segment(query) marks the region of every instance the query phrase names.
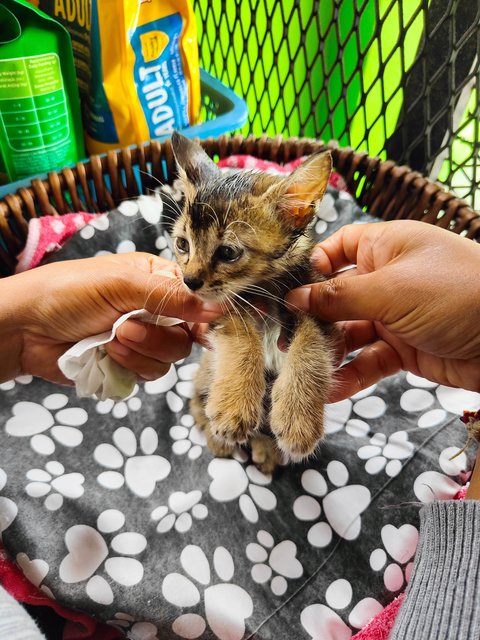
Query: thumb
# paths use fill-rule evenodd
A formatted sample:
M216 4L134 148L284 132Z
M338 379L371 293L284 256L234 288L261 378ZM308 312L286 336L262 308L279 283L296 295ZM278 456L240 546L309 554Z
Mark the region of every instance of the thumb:
M293 311L304 311L323 320L334 322L346 320L359 320L382 321L385 307L385 288L380 286L375 273L370 273L346 278L335 278L319 283L310 284L296 289L288 293L286 297L286 304Z
M200 322L207 323L211 322L220 316L222 312L220 305L214 302L207 302L187 290L181 279L161 272L149 274L137 271L131 279L125 292L127 298L123 300L123 305L127 305L130 309L137 308L144 308L153 315L162 315L181 319L192 322Z

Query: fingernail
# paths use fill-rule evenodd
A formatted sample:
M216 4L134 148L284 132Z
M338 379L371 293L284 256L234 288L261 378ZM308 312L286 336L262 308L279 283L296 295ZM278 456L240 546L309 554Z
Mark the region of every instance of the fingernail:
M153 272L153 275L157 275L174 279L176 279L176 275L170 271L166 270L158 270Z
M132 350L118 342L119 341L115 340L108 345L111 350L116 354L120 356L126 357L130 355Z
M302 287L288 293L285 300L288 307L295 311L296 310L305 311L309 311L310 307L310 303L311 287Z
M131 321L126 323L121 330L122 337L127 340L137 343L140 343L144 341L147 335L147 328L143 323Z

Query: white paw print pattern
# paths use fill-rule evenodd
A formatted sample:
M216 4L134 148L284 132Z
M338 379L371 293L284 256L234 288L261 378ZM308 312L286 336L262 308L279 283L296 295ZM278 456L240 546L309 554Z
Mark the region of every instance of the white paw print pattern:
M16 556L16 563L18 564L27 580L36 587L43 591L46 595L52 599L54 599L54 595L46 585L42 584L49 571L49 566L47 562L41 559L30 560L29 556L25 553L18 553Z
M131 217L140 214L146 222L153 225L158 224L163 216L163 201L159 194L156 192L151 195L141 195L138 199L122 202L118 207L118 211L127 217ZM172 260L173 256L170 239L167 233L164 233L157 238L155 245L159 251L159 255L165 259ZM171 199L174 207L177 208L177 202L182 199L183 195L174 184L173 188L167 185L161 187L164 197ZM117 253L121 251L117 248Z
M185 401L192 398L193 392L193 385L192 380L194 375L198 368L198 363L182 364L184 361L179 361L176 365L172 364L170 369L167 374L157 380L144 383L144 390L148 395L165 394L166 404L173 413L177 413L182 411L185 405Z
M315 225L315 232L320 235L327 231L328 223L336 221L338 218L338 213L335 207L335 200L331 194L326 193L320 202L316 206L316 211L317 221Z
M158 634L158 628L150 622L136 621L134 617L126 613L120 612L115 614L114 619L107 621L107 624L116 628L124 633L129 640L161 640Z
M64 498L77 499L83 495L84 491L83 484L86 478L79 472L65 474L65 468L59 461L50 461L45 464L45 469L31 469L26 474L27 479L30 481L25 488L26 493L31 497L38 498L46 496L44 501L44 505L48 510L53 511L60 509L63 504Z
M377 572L383 570L384 586L391 592L397 592L401 590L405 583L409 581L413 563L412 559L417 546L419 534L417 528L409 524L405 524L397 528L393 524L388 524L382 527L381 533L381 537L385 550L379 547L373 551L370 556L370 565L373 570ZM389 562L387 554L392 558L394 562Z
M31 383L34 377L30 375L23 375L25 376L20 376L14 379L6 381L0 384L0 391L8 391L14 389L17 384L26 385Z
M108 469L97 476L97 481L102 487L113 490L121 488L125 484L136 495L143 498L150 496L155 491L156 483L165 479L170 473L171 465L165 458L155 453L158 446L158 435L152 427L145 427L140 434L139 452L135 433L128 427L120 427L112 434L113 444L103 443L96 447L93 456L97 463ZM121 472L113 469L124 469Z
M411 457L414 451L414 445L410 442L406 431L400 430L388 436L380 432L373 435L370 439L370 444L360 447L357 454L360 459L366 460L365 469L371 476L380 473L384 468L386 474L390 477L394 477L398 475L402 468L402 461Z
M405 391L402 395L400 401L401 408L405 411L411 413L419 413L418 426L423 429L438 426L447 419L447 413L461 416L464 410L477 410L480 405L480 394L473 392L443 386L407 372L406 380L413 388ZM442 408L432 408L436 399Z
M80 524L70 527L65 534L65 542L68 552L60 564L59 575L63 582L71 584L87 581L86 586L86 592L89 597L98 604L109 605L114 602L114 595L110 585L103 576L95 574L103 563L103 569L113 581L124 587L133 587L143 579L144 571L143 564L135 558L130 557L141 553L147 548L147 540L142 534L130 531L119 533L114 536L110 543L111 550L119 555L110 556L110 551L104 537L100 532L108 534L115 532L122 528L125 523L125 516L120 510L110 509L99 514L97 521L97 529L87 525Z
M462 483L466 482L470 476L468 469L468 458L464 452L460 453L460 448L451 446L444 449L440 454L438 460L439 465L444 473L436 471L426 471L420 474L415 480L413 488L416 496L422 503L429 503L435 500L450 500L459 492L463 485L456 482L452 477L459 477Z
M296 557L297 547L293 541L285 540L275 545L272 535L263 529L257 532L257 542L249 543L246 548L246 556L254 564L251 570L252 579L259 584L263 584L269 581L272 593L277 596L282 596L287 591L288 585L287 579L299 579L303 574L303 566Z
M325 433L330 434L335 433L345 428L346 432L353 436L366 435L371 431L370 425L357 417L351 418L352 411L361 418L374 419L381 417L385 413L387 406L384 400L378 396L372 395L378 385L375 384L357 393L350 398L334 403L326 405L325 410Z
M135 412L139 411L142 405L142 400L137 395L139 390L139 386L135 385L134 389L130 395L122 401L116 402L112 399L108 399L103 401L98 401L96 405L96 412L102 415L110 414L117 419L122 419L130 412Z
M342 577L331 583L327 588L325 594L326 604L315 603L306 607L302 612L300 617L302 625L313 640L348 640L352 635L352 630L342 619L337 611L345 611L352 601L353 591L351 583ZM369 621L383 610L383 606L374 598L368 597L361 600L353 607L348 615L348 621L352 628L362 629Z
M166 533L174 527L178 533L185 533L191 529L193 521L192 517L198 520L204 520L208 515L208 509L204 504L200 503L202 496L202 492L198 490L194 490L187 493L180 491L173 492L169 497L168 502L168 506L164 505L155 508L151 514L151 519L158 522L156 529L158 533Z
M17 516L18 508L16 504L9 498L0 495L0 540L1 542L3 532L10 526ZM7 473L0 467L0 491L2 491L7 482Z
M307 522L316 521L308 532L307 538L310 544L315 547L325 547L329 545L333 536L333 531L344 540L353 540L358 537L361 529L361 513L370 505L371 495L369 489L362 485L348 485L349 475L348 470L342 462L333 460L328 463L326 471L328 479L336 488L329 492L327 483L321 473L314 469L306 469L301 476L301 482L303 489L311 495L304 495L297 497L293 505L293 511L298 520ZM323 510L326 521L318 521ZM321 506L317 498L322 498Z
M200 457L206 444L206 439L204 433L199 430L195 424L193 417L189 414L185 414L180 419L180 424L174 426L170 429L169 434L173 441L172 448L172 452L177 455L182 455L187 454L190 460L194 460Z
M212 576L209 562L203 550L198 545L187 545L180 554L180 562L184 571L189 577L179 573L170 573L164 579L162 585L162 594L168 602L183 609L196 606L203 601L205 617L196 613L185 613L176 618L172 625L172 629L177 636L190 639L198 638L204 633L207 623L215 637L221 640L241 640L245 633L245 620L253 614L253 602L251 596L241 587L232 583L235 568L232 556L226 548L220 546L215 549L213 556L214 570L220 582L212 584Z
M172 185L166 184L162 185L159 190L164 196L165 194L171 198L171 201L178 203L183 199L184 195L184 190L182 182L179 178L173 181Z
M316 603L308 606L302 610L300 617L301 624L312 640L347 640L352 637L352 632L339 615L329 607L323 604Z
M480 394L473 392L443 386L407 372L406 381L413 388L405 390L400 399L400 406L405 413L419 413L417 425L423 429L437 426L444 422L448 413L462 415L464 410L476 410L480 404ZM366 436L375 431L368 422L378 418L385 414L387 406L383 399L373 394L378 385L372 385L348 399L325 406L325 430L327 434L334 433L343 429L350 435L354 437ZM441 408L433 408L436 399ZM355 416L351 418L352 410ZM393 468L399 468L397 463Z
M156 238L155 245L156 248L159 252L159 256L168 260L174 260L174 254L172 246L172 242L170 237L167 232L165 232Z
M259 518L258 508L267 511L275 510L277 503L277 499L273 492L266 487L272 482L272 476L264 474L251 464L244 468L238 460L244 461L249 459L245 452L239 451L236 455L238 459L224 459L216 458L211 461L208 467L208 472L212 479L209 489L211 497L218 502L228 502L239 499L239 507L246 520L252 523L257 523Z
M86 240L91 239L95 235L96 231L106 231L109 227L109 221L108 214L103 214L93 219L84 226L79 232L81 237Z
M68 397L60 392L46 396L42 403L23 401L14 404L12 408L13 416L6 422L5 430L8 435L16 437L29 437L31 447L35 452L46 456L54 453L57 443L69 448L77 447L83 442L83 432L78 428L82 426L88 421L88 414L83 408L77 407L66 408Z
M140 214L146 222L153 225L158 224L162 216L163 208L163 202L159 194L155 193L151 195L142 195L134 201L123 201L118 207L118 211L126 217L131 217ZM108 217L105 223L100 217L85 227L79 234L85 239L90 239L95 233L95 229L99 229L104 230L108 228ZM114 252L118 254L132 252L137 250L135 243L130 239L123 239L117 245ZM166 236L160 236L157 240L157 243L161 238L165 240L165 245L160 252L161 256L171 260L173 254L167 245ZM104 255L112 252L101 250L95 255ZM93 228L88 227L93 226Z

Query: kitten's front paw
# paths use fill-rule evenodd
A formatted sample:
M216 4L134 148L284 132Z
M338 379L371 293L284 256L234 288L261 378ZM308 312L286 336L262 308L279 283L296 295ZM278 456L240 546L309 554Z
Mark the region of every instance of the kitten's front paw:
M275 384L272 394L272 407L270 419L270 427L276 439L278 448L293 462L299 462L312 455L324 435L323 416L323 406L314 406L303 404L279 388L275 389Z
M205 431L206 436L207 444L210 450L215 457L231 457L235 450L235 446L228 443L224 441L219 439L213 435L209 426Z
M283 435L277 436L276 442L278 447L291 462L302 462L314 453L322 438L317 436L312 438L306 437L298 437L298 430L303 426L305 426L305 421L299 420L297 424L293 423L293 429L288 430L284 430Z
M242 444L246 442L251 434L257 429L260 423L261 415L261 405L257 406L240 401L238 398L232 399L224 397L217 401L216 394L212 394L206 406L206 414L210 421L210 431L213 437L223 440L230 444Z

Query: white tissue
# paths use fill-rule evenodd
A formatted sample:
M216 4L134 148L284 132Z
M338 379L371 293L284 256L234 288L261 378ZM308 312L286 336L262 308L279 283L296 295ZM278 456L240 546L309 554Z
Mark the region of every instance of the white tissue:
M135 373L125 368L112 359L105 350L104 346L115 338L117 329L129 318L135 318L144 322L161 326L172 326L185 322L179 319L149 314L145 309L138 309L123 315L115 322L110 332L106 332L89 337L77 343L58 359L58 365L65 377L75 382L78 397L86 397L94 395L101 400L112 399L117 401L125 398L131 394L137 381L137 377Z

